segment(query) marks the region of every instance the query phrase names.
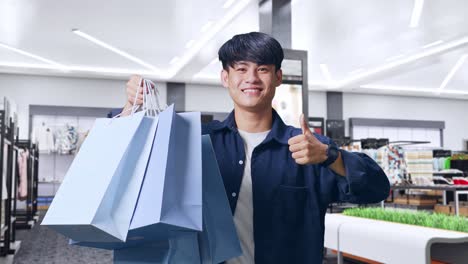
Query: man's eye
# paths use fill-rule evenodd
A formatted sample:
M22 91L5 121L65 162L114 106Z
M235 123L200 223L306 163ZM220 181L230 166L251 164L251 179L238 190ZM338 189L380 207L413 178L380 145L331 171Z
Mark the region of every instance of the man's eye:
M266 72L269 70L266 68L259 68L259 71L262 72Z
M247 70L244 68L237 68L237 71L244 72Z

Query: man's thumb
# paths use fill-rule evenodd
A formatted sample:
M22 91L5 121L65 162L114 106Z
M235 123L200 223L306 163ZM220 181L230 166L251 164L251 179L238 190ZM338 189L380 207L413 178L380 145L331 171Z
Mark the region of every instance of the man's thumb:
M312 133L310 129L309 128L307 121L305 119L304 114L301 114L300 119L301 126L302 130L302 133L305 135L312 135Z

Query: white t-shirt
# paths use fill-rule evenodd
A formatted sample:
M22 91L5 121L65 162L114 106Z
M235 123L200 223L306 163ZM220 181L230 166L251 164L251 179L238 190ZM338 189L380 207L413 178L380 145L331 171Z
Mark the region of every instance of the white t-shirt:
M254 263L254 249L253 216L252 182L251 171L251 158L254 148L260 144L266 137L270 131L268 131L257 133L251 133L239 130L238 130L244 142L245 151L246 157L243 176L236 207L234 215L234 221L241 246L243 252L242 256L230 260L225 263L230 264L250 264Z

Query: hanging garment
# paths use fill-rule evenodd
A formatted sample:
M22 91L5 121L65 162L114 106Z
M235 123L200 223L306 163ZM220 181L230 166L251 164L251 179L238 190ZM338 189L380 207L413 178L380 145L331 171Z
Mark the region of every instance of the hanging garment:
M40 153L50 153L55 151L55 147L53 131L44 123L42 123L42 126L36 127L34 128L34 132L35 136L33 138L37 141L35 142L39 142L39 149Z
M19 200L25 200L27 196L27 186L28 182L27 171L27 164L29 156L29 152L30 151L26 150L20 153L18 160L19 176L18 197Z
M8 198L8 194L6 184L7 172L8 160L7 156L9 155L6 155L8 151L8 145L5 145L3 149L3 153L4 157L3 162L3 167L2 176L3 174L2 181L2 195L1 199L4 200Z

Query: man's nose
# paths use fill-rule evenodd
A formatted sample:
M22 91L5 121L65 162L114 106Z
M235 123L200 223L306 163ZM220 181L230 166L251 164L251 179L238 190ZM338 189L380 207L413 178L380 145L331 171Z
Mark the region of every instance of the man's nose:
M250 83L254 83L258 81L259 79L258 72L255 70L249 70L247 74L246 81Z

